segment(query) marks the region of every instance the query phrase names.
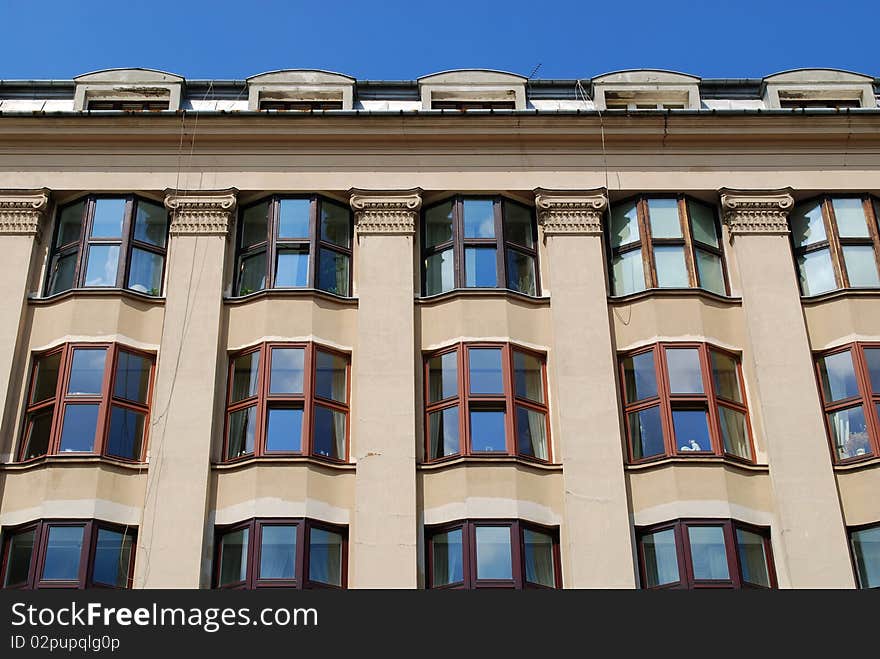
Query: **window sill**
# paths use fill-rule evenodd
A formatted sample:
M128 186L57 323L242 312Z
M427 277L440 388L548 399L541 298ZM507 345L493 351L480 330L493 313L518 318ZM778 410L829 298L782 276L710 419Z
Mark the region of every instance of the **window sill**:
M435 471L462 465L505 464L515 464L543 471L562 471L562 464L539 462L512 456L462 456L453 458L417 464L417 471Z
M356 471L356 464L350 463L335 462L309 456L296 456L272 457L262 456L260 457L254 457L244 458L228 462L213 462L210 468L215 471L234 471L239 469L256 465L308 464L340 471Z
M48 455L21 462L13 462L0 464L0 472L11 472L26 471L37 468L48 466L98 464L103 464L128 470L138 472L146 470L148 466L148 462L135 462L115 459L111 457L98 455Z
M725 296L701 289L685 288L654 288L620 296L609 295L608 300L609 304L627 304L647 298L660 297L669 297L673 298L690 297L702 298L708 300L719 302L731 306L741 306L742 302L742 297Z
M834 471L844 473L852 471L858 471L863 469L867 469L880 466L880 457L875 456L858 459L840 464L835 464L833 467Z
M445 302L450 300L467 298L486 299L501 298L520 301L536 306L550 306L550 296L532 296L509 289L487 288L467 288L465 289L455 289L431 296L415 297L415 303L419 305L428 306Z
M820 294L813 296L801 296L803 306L811 306L820 304L830 300L841 298L853 298L862 297L876 299L880 298L880 288L849 288L845 289L839 289Z
M165 305L165 296L152 296L128 289L112 288L76 288L49 296L40 296L32 294L28 296L28 303L35 306L48 306L70 298L94 298L121 297L157 305Z
M727 466L745 471L769 473L769 465L748 463L734 460L729 458L716 456L684 457L677 456L675 457L664 457L649 461L625 465L625 471L631 472L644 471L666 466L671 464L682 465L712 465Z
M240 296L224 296L224 304L231 306L243 305L255 300L266 298L273 299L312 299L317 298L327 300L344 306L358 306L358 297L342 297L319 289L303 288L301 289L265 289Z

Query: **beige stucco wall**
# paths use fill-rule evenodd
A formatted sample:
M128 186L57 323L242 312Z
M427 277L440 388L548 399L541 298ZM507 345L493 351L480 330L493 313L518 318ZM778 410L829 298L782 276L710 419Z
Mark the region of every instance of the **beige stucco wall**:
M880 341L880 296L870 294L864 295L839 297L815 302L807 301L804 305L804 315L812 351L820 351L854 341Z
M880 521L880 498L878 494L880 490L880 465L875 460L871 465L857 469L838 470L835 474L845 521L848 527L866 524L874 524Z

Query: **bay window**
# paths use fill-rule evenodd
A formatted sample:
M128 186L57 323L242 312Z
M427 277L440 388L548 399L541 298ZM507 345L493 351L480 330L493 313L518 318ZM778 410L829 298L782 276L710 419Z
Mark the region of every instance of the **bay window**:
M699 288L721 295L728 294L720 226L715 208L697 200L683 196L666 197L659 196L641 196L610 205L608 229L611 264L610 268L612 295L620 296L655 288Z
M558 529L517 520L465 520L427 528L426 532L427 556L427 587L461 589L492 588L561 588Z
M223 589L290 588L345 588L347 581L347 528L306 519L262 518L217 528L215 550L214 587Z
M234 287L235 295L241 296L265 289L317 289L347 298L351 293L352 215L349 206L319 195L299 196L280 196L276 195L240 208L236 244L236 270Z
M638 555L642 587L650 589L672 588L685 589L716 588L776 588L776 581L771 550L769 529L750 525L733 520L701 519L685 519L636 529Z
M754 458L748 412L739 358L735 354L701 343L660 343L625 354L620 361L621 376L629 459L631 463L672 456L722 456L752 462Z
M537 258L537 228L533 209L505 197L472 197L456 196L425 208L422 218L423 294L429 296L463 288L504 288L533 296L540 292Z
M168 214L161 203L133 195L123 196L91 195L59 208L52 242L45 290L48 296L78 288L113 288L126 289L152 296L160 296L162 291L168 234Z
M877 221L880 214L880 200L870 196L853 197L847 196L823 196L797 204L790 215L791 234L801 291L804 296L812 296L838 289L880 287L880 275L878 271L880 244Z
M94 520L60 520L41 520L13 527L5 527L3 531L2 560L0 567L0 582L3 588L19 589L74 588L132 588L136 529Z
M228 375L226 425L223 459L227 461L245 457L260 457L306 455L343 462L348 460L348 423L350 376L350 357L346 354L311 343L266 343L237 353L231 357Z
M430 461L465 455L476 456L513 455L544 462L551 462L545 358L542 354L508 344L479 343L463 343L429 354L424 365L425 395L426 460Z
M866 343L854 343L823 354L817 358L816 365L820 394L825 414L826 427L831 441L834 460L839 464L868 459L880 455L880 344Z
M18 455L21 462L47 455L101 455L127 461L140 462L144 460L149 422L154 363L153 355L117 344L98 344L74 343L60 346L34 356L29 379L22 439Z

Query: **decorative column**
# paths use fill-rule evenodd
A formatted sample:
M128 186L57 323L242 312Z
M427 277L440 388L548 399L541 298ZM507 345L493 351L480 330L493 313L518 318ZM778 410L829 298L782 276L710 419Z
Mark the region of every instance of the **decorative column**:
M561 451L565 492L565 521L562 532L565 586L573 588L635 588L635 574L624 470L619 407L615 373L617 368L607 302L605 264L602 236L602 216L608 204L604 189L584 191L560 191L536 189L537 216L547 245L554 344L552 353L557 384L556 415L558 420L557 443Z
M357 394L355 421L352 434L352 450L357 462L354 517L351 531L350 582L356 588L417 588L416 432L415 401L414 393L416 352L414 325L414 293L413 257L415 225L421 203L420 189L404 191L374 191L352 190L350 202L355 214L357 237L358 340L354 360Z
M794 203L789 190L747 191L720 190L724 221L729 227L740 276L748 340L746 359L751 359L756 382L750 383L763 423L779 528L772 531L777 570L786 571L791 588L854 587L853 572L813 368L813 363L789 241L787 216Z
M32 190L0 190L0 233L3 257L0 266L0 277L3 281L4 311L0 316L0 402L3 406L3 411L0 438L0 460L7 459L12 449L12 434L11 429L14 424L15 401L10 399L9 384L20 344L19 338L26 311L28 288L35 245L40 242L40 223L48 207L49 193L47 189Z
M165 205L172 214L167 270L165 314L152 407L149 442L149 469L143 522L138 540L135 586L145 588L196 588L209 583L208 575L202 575L206 516L213 437L222 423L215 409L216 391L223 386L220 338L223 280L226 239L236 205L236 189L218 191L166 191Z

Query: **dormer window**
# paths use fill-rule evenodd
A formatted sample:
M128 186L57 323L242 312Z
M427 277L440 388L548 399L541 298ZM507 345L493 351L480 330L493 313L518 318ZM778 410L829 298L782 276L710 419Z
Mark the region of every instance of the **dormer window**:
M700 108L699 79L693 76L665 71L645 70L636 70L607 74L593 79L593 99L598 110L626 110L630 111L647 110L678 110L687 109L694 110Z
M515 74L486 70L458 70L429 75L418 80L423 110L456 110L460 111L479 110L519 110L526 109L525 78Z
M287 70L267 73L248 78L248 110L256 111L302 112L353 109L354 78L339 74L316 70Z
M176 75L159 71L144 69L111 69L74 77L75 86L74 109L81 111L104 111L147 112L176 111L180 109L184 79Z
M877 106L873 86L873 78L865 75L830 69L804 69L780 73L763 78L763 99L767 109L802 109L821 108L834 109L857 108L873 108Z

